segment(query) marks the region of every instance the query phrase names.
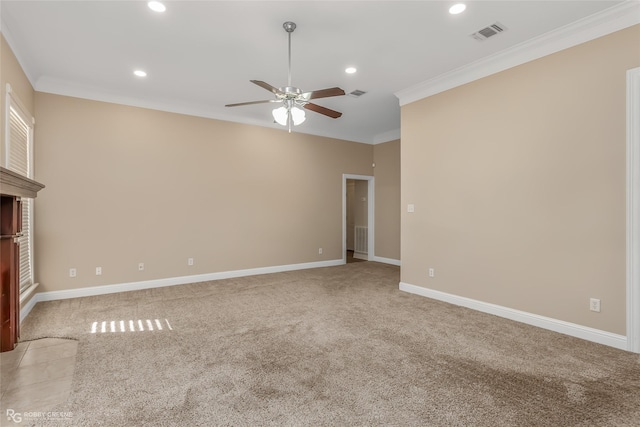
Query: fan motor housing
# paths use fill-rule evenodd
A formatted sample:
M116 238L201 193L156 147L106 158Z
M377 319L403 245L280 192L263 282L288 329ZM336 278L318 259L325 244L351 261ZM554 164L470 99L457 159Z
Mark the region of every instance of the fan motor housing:
M282 98L283 99L295 99L303 92L298 88L290 86L285 86L287 87L282 87L278 89L282 92L283 92L283 95L277 95L277 96Z

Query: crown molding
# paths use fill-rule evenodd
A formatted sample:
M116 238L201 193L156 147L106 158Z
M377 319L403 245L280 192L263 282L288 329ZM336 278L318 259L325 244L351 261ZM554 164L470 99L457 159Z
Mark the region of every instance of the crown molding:
M401 129L397 128L392 130L375 135L372 144L375 145L392 141L400 139L401 135Z
M58 95L141 108L230 122L256 126L287 132L286 128L277 124L230 114L226 114L214 111L208 106L204 106L166 102L159 100L146 100L128 96L121 93L109 92L97 87L79 84L59 79L43 76L36 81L35 91ZM346 135L334 132L330 129L311 128L302 126L295 128L295 133L299 133L345 141L372 144L370 140L352 134Z
M400 99L400 107L456 87L563 50L629 27L640 23L640 3L636 0L630 0L623 3L527 41L510 48L446 73L394 93Z

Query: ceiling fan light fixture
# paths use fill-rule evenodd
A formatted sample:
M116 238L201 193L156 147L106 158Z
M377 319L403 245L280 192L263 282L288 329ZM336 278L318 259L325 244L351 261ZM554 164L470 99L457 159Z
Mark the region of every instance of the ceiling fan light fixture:
M294 126L302 124L306 119L306 115L304 110L295 106L290 108L283 106L273 110L272 113L275 121L279 124L283 126L288 126L289 113L291 113L291 119Z
M288 82L287 86L277 88L263 81L257 80L251 80L249 81L269 91L276 96L276 99L245 102L224 105L227 107L232 107L257 104L270 103L281 103L281 107L272 110L272 115L276 123L289 128L288 129L291 133L292 127L302 124L306 119L306 114L305 109L321 114L334 119L341 117L342 113L321 106L310 102L311 99L339 96L345 95L345 91L338 87L329 88L307 92L304 92L299 88L292 86L291 79L291 33L296 29L296 24L292 22L288 21L282 25L288 36Z
M303 109L296 107L292 107L291 110L291 114L293 122L295 126L302 124L306 119L305 115L305 111Z
M283 126L287 126L288 114L287 108L283 106L273 110L272 113L273 116L275 121L279 124Z

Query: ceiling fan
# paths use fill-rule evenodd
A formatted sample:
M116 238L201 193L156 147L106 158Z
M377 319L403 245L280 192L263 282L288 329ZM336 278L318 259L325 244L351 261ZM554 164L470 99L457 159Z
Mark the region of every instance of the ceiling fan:
M288 86L277 88L263 81L257 80L249 80L253 83L271 92L275 95L275 99L245 102L224 105L227 107L232 107L256 104L269 103L280 103L284 106L274 109L272 113L276 122L284 126L288 126L289 132L291 132L291 126L301 124L305 119L305 111L301 108L319 113L334 119L340 117L343 113L309 102L313 99L346 95L345 91L338 87L330 88L307 92L303 92L301 89L292 86L291 79L291 33L296 29L296 24L287 20L282 26L288 34L288 51L289 55L288 72Z

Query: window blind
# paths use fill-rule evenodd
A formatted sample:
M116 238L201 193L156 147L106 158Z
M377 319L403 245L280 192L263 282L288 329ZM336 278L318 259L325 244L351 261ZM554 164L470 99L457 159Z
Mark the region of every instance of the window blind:
M14 105L8 93L9 100L7 133L6 138L6 168L29 178L33 178L32 161L33 128L32 121L28 119L18 106ZM20 294L34 284L33 275L33 240L32 236L33 222L33 199L22 198L22 236L18 238L20 253Z

